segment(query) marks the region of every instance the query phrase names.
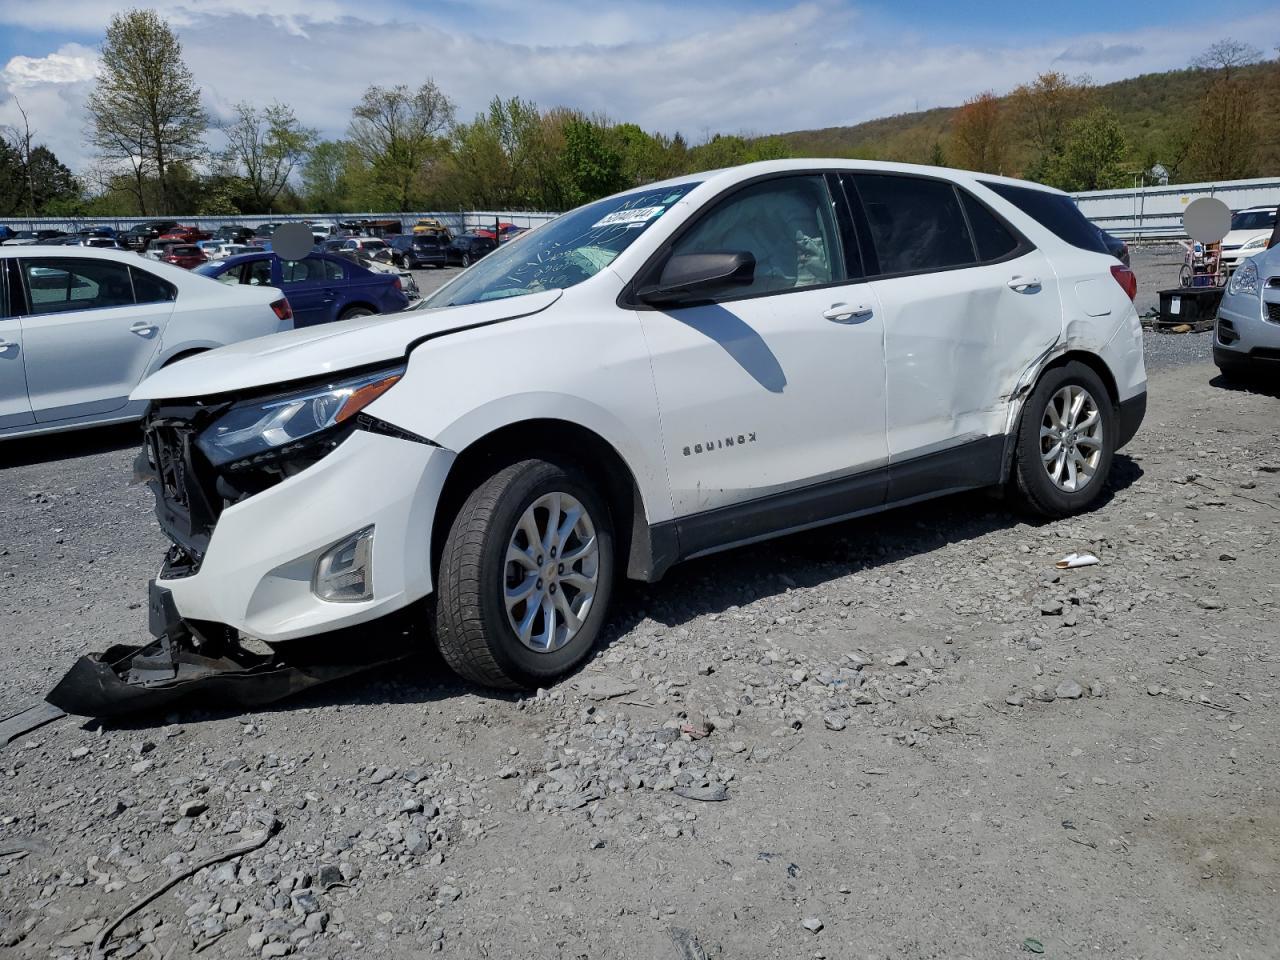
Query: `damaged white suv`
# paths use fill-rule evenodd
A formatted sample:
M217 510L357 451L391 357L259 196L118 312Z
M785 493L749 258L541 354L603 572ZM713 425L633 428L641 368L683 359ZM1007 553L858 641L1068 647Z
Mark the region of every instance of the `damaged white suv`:
M754 164L650 185L581 207L494 252L435 293L420 310L287 333L210 352L150 377L133 396L151 401L142 464L157 495L159 521L174 544L153 589L154 630L217 630L279 644L377 620L410 607L423 611L444 657L461 675L488 686L514 688L547 683L584 659L606 620L615 576L654 581L679 560L960 490L1007 486L1043 515L1061 516L1089 507L1103 491L1114 452L1133 436L1145 412L1146 380L1132 274L1113 259L1067 195L1028 183L944 169L887 163L801 160Z

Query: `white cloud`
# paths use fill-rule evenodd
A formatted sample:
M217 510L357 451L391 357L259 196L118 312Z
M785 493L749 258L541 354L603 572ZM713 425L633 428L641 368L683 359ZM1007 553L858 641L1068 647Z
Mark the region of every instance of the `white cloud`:
M529 98L546 107L563 104L697 140L711 132L763 133L848 124L927 106L956 104L985 89L1003 92L1035 76L1061 55L1088 64L1096 83L1184 65L1205 46L1205 37L1181 23L1152 27L1130 24L1119 34L1090 33L1004 41L959 42L864 17L841 0L801 0L788 9L747 11L724 0L681 6L671 0L597 5L589 14L571 0L440 0L429 7L406 0L358 3L354 0L274 0L266 14L259 0L226 0L198 5L188 0L152 4L174 24L211 114L226 117L235 102L281 100L326 137L341 136L365 86L420 83L430 76L457 102L459 117L469 119L495 95ZM16 57L0 73L0 124L15 116L8 95L20 95L42 137L72 168L83 169L91 161L82 133L93 51L69 44L47 56ZM44 26L54 21L96 31L122 3L115 0L63 0L57 5L0 3L0 22ZM1225 15L1215 23L1215 36L1254 36L1273 26L1267 16Z
M0 72L0 81L12 88L29 87L46 84L61 84L76 83L93 79L97 71L97 56L94 51L78 44L68 44L43 57L13 56Z

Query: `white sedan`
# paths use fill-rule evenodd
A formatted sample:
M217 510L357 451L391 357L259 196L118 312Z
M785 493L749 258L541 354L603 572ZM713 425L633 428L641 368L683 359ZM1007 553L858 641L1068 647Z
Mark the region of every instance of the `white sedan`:
M129 394L146 376L178 360L222 345L293 328L292 314L287 300L278 289L228 285L126 252L77 247L18 246L0 249L0 439L138 419L146 412L146 402L129 402Z

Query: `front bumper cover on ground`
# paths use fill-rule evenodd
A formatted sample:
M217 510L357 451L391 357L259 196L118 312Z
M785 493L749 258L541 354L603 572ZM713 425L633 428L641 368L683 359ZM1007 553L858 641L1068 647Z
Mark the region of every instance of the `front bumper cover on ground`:
M111 718L173 706L250 707L265 705L322 684L402 659L411 654L414 617L407 613L358 628L335 632L265 654L245 650L230 631L210 624L190 625L177 617L170 592L152 581L150 585L151 628L157 639L143 646L115 645L105 651L81 657L45 699L70 715Z

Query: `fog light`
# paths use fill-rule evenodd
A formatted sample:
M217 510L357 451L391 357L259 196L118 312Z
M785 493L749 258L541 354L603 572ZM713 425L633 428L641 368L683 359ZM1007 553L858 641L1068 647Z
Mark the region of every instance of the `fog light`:
M372 570L372 554L374 529L372 525L358 531L329 548L317 560L312 582L312 591L319 599L331 602L357 602L371 599L373 595Z

